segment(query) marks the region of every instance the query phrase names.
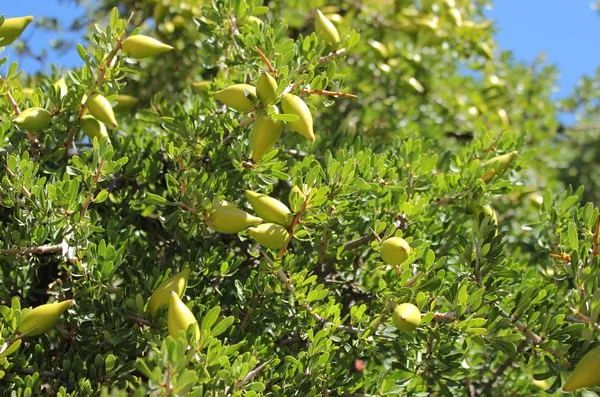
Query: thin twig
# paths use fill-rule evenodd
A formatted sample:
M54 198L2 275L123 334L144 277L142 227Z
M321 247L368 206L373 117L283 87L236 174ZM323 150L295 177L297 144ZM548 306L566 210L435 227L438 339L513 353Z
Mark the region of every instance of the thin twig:
M281 258L285 253L290 242L293 238L294 234L294 230L296 226L300 223L302 215L306 211L309 198L307 195L302 206L296 215L289 230L289 237L285 244L281 249L278 254L278 258Z
M21 111L10 91L7 91L6 94L8 101L13 108L17 116L21 114ZM41 146L39 142L33 133L33 132L28 130L26 132L30 141L32 146L37 149ZM0 74L0 81L4 82L6 81Z
M277 70L275 69L267 58L265 54L257 47L255 47L255 51L259 54L263 61L267 66L269 70L269 71L277 80Z
M576 309L574 307L568 306L569 310L577 317L583 321L584 323L592 325L593 328L598 332L600 332L600 325L596 323L592 323L589 317L581 313Z
M28 190L24 185L25 184L21 183L21 191L26 198L30 198L31 196L30 192ZM9 175L13 178L17 178L16 177L15 173L11 170L9 169L7 165L4 165L4 167Z
M82 209L81 214L81 219L84 219L88 208L91 203L93 199L94 194L94 190L97 184L102 173L102 169L104 164L105 159L103 158L102 157L99 164L98 169L95 175Z
M299 90L300 95L301 94L312 95L319 95L328 96L341 97L358 98L358 96L353 94L340 92L336 91L320 90Z
M599 239L600 223L600 216L599 214L596 224L596 229L593 235L593 243L592 254L590 258L590 262L597 256L598 252Z
M246 376L242 379L236 382L234 386L234 390L238 390L242 388L245 384L251 381L259 373L270 364L273 360L271 359L262 364L246 374Z

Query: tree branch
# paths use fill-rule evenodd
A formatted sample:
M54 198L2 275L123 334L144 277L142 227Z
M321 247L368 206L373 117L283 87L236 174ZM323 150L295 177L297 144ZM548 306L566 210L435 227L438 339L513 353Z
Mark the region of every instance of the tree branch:
M290 242L293 238L294 232L295 227L300 223L302 215L306 211L309 198L309 196L307 195L302 206L296 215L289 230L289 237L285 244L281 249L278 254L278 258L281 258L285 253Z
M5 255L15 255L19 256L32 255L42 255L44 254L62 252L63 254L67 254L68 246L64 240L61 244L51 245L46 245L33 247L21 248L14 248L4 249L0 250L0 254Z
M358 96L353 94L340 92L336 91L320 90L299 90L300 94L328 96L341 97L358 98Z
M102 157L99 164L98 169L95 175L87 196L82 208L81 215L81 219L85 218L85 217L87 210L93 199L94 194L94 190L97 184L102 173L102 169L104 164L105 159L103 158Z
M569 310L578 318L582 320L582 322L583 322L590 325L598 332L600 332L600 324L594 323L591 322L590 318L585 315L581 313L576 309L574 307L568 306Z

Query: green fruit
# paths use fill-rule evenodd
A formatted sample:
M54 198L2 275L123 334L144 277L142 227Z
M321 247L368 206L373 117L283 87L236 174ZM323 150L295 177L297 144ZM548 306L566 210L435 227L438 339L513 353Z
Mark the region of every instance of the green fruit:
M235 84L222 90L213 93L214 98L237 111L242 112L247 112L254 108L255 108L256 90L253 86L246 84ZM246 92L249 94L250 98L246 96Z
M114 128L118 127L113 111L109 101L103 96L98 94L95 94L87 98L86 105L88 110L97 120L102 122Z
M498 225L498 219L497 214L493 207L489 204L483 205L484 206L477 204L471 204L470 207L471 212L477 217L482 213L489 217L493 220L496 225Z
M261 246L276 250L280 249L285 245L289 238L289 233L286 228L278 224L272 223L264 223L247 229L248 235L258 242Z
M296 95L290 94L285 94L282 98L281 103L282 109L285 114L292 114L299 117L299 121L292 121L287 123L293 131L298 132L312 142L315 140L313 129L313 123L312 116L308 107L304 101Z
M389 54L387 47L382 43L374 40L369 40L368 43L376 52L382 59L384 59L388 58Z
M92 142L94 137L96 137L100 140L100 138L105 137L110 143L110 139L107 132L106 128L104 124L97 120L92 116L88 115L81 117L81 128L85 135L89 137Z
M380 249L380 254L382 259L386 264L391 265L400 265L406 261L411 254L412 250L408 243L403 239L399 237L391 237L386 240L381 244Z
M143 35L136 35L129 37L123 41L122 46L123 51L130 57L140 59L157 55L172 50L172 46L165 44L151 37Z
M21 319L16 331L20 334L27 333L27 336L37 336L42 334L54 327L60 317L68 308L71 304L73 300L66 300L61 302L46 304L36 307L26 312Z
M32 107L34 108L29 108L21 112L22 113L13 119L13 123L22 129L36 131L41 130L47 127L50 123L52 119L52 114L45 109L37 107Z
M250 190L246 190L245 195L255 212L260 217L266 222L279 224L289 229L293 221L293 217L290 209L284 204L278 200L265 194L258 193Z
M152 316L156 316L159 308L164 307L168 307L169 305L171 294L173 292L180 298L183 294L186 288L191 272L191 268L186 267L179 273L162 282L153 292L149 301L148 308Z
M488 182L495 175L499 175L506 171L511 165L514 160L518 154L517 150L509 153L495 157L486 161L484 164L485 169L487 170L486 174L482 178L484 182Z
M124 113L128 112L139 102L138 98L128 95L118 95L115 100L116 104L113 108L114 112Z
M208 221L211 228L216 231L222 233L238 233L252 226L256 226L262 222L262 219L249 214L236 206L223 200L213 206L214 210L209 217Z
M271 104L277 100L277 95L278 85L277 81L271 74L267 72L263 72L258 80L256 87L256 93L259 100L262 104L267 105Z
M209 81L201 81L199 82L195 82L191 84L193 88L197 90L198 91L205 91L209 89L211 84L211 82Z
M397 306L394 311L392 316L393 322L396 328L404 332L410 332L416 329L419 325L421 321L421 315L419 309L415 305L408 303L404 303Z
M283 127L283 122L280 120L271 119L262 112L257 115L257 117L254 126L250 135L251 158L255 163L259 163L264 154L271 150L280 137ZM278 109L273 105L276 114L279 113Z
M32 16L24 16L26 17L9 18L5 19L2 25L0 25L0 47L9 45L19 38L29 24L33 21L34 17Z
M174 338L177 338L179 332L186 332L191 325L194 325L195 329L195 339L198 340L200 336L200 332L197 321L190 309L183 303L176 292L172 290L170 296L167 320L169 335Z
M158 1L155 5L153 11L153 18L154 20L156 25L158 25L163 22L163 21L168 10L167 6L160 1Z
M327 19L323 13L319 10L317 10L316 21L316 33L318 38L325 41L325 43L333 46L340 41L340 37L338 32L336 28L331 21Z
M563 391L567 392L576 390L578 389L600 385L600 345L586 353L578 363L563 387Z
M60 79L53 84L53 85L57 90L59 94L59 97L62 98L66 95L68 91L68 86L67 88L66 82L64 78L60 78Z
M265 23L262 20L255 16L249 16L245 18L244 18L240 24L240 25L244 25L254 23L259 24L257 25L261 26Z

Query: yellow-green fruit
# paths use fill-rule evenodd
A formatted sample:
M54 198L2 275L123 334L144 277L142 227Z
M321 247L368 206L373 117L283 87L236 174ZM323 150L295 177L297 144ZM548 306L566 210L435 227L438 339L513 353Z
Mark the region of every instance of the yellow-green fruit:
M204 91L208 90L209 87L210 89L211 82L209 81L202 81L198 82L195 82L191 84L193 88L197 90L198 91Z
M484 164L484 166L487 171L483 178L482 178L484 182L488 182L495 175L499 175L506 171L511 165L514 160L518 154L517 150L509 153L495 157L486 161Z
M248 84L235 84L212 94L218 100L228 106L240 112L247 112L255 107L256 89L252 86ZM250 95L251 99L246 96L246 92Z
M53 84L53 85L57 90L59 94L59 97L62 98L67 94L68 88L66 84L66 82L64 78L60 78L60 79Z
M185 332L193 324L195 328L195 339L198 340L200 336L200 332L197 321L190 309L183 303L178 295L175 291L171 291L170 296L167 320L169 335L176 339L180 331Z
M240 25L244 25L252 23L255 23L259 25L260 26L262 26L264 23L261 19L255 16L249 16L245 18L244 18L240 24Z
M258 80L256 87L256 93L258 98L261 103L265 105L269 105L273 103L277 98L277 94L278 84L275 78L271 74L267 72L263 72Z
M400 265L406 261L411 254L412 250L408 243L403 239L399 237L391 237L386 240L381 244L380 249L380 254L382 259L386 264L391 265Z
M262 112L257 115L255 123L250 135L251 158L255 163L259 163L264 154L271 150L280 137L283 127L283 122L280 120L271 119ZM276 107L273 107L276 109L275 113L279 113Z
M156 24L157 25L158 25L163 22L165 16L167 12L167 7L162 1L158 1L155 5L153 11L153 18Z
M319 10L317 10L316 19L316 33L318 38L325 41L326 44L335 45L340 41L340 37L338 32L336 28L332 22L326 18L324 14Z
M27 333L27 336L37 336L43 334L54 326L60 317L68 308L71 304L73 300L64 300L66 301L41 305L26 312L23 316L17 328L17 333L22 334Z
M285 204L278 200L265 194L258 193L250 190L246 190L245 195L255 212L260 217L266 222L275 223L283 226L287 228L291 226L293 219L291 211Z
M134 58L140 59L148 57L155 56L173 49L172 46L165 44L151 37L143 35L137 35L129 37L123 41L122 46L123 51L128 55Z
M489 204L483 205L484 206L477 204L472 204L470 207L471 212L476 216L478 217L480 213L484 213L484 214L492 219L497 226L498 224L498 219L497 214L494 208Z
M5 19L3 24L0 27L0 46L6 46L12 43L19 38L28 25L33 21L34 17L32 16L24 16L26 17L9 18Z
M95 117L97 120L102 122L114 128L118 126L115 118L114 113L109 101L103 96L98 94L95 94L87 98L86 103L87 108L91 115Z
M281 103L282 109L285 114L292 114L298 116L300 120L287 122L287 123L293 131L298 132L312 142L315 140L313 129L313 122L310 110L304 101L296 95L290 94L285 94L282 98Z
M576 366L571 375L563 387L563 391L567 392L576 390L578 389L600 385L600 347L596 347L585 354Z
M153 292L149 301L148 308L152 316L156 316L158 309L162 307L168 307L169 305L171 293L174 292L178 297L182 296L186 288L191 272L191 268L187 267L181 271L181 272L170 278L162 282Z
M249 236L258 242L261 246L275 250L280 249L285 245L289 238L289 233L286 228L278 224L272 223L264 223L254 227L248 228L247 231Z
M139 101L139 99L135 97L128 95L118 95L115 100L116 104L113 108L113 112L124 113L129 112Z
M245 211L241 210L235 205L223 200L214 206L214 210L209 217L209 226L216 231L222 233L238 233L252 226L256 226L262 222L262 219L249 214Z
M33 107L22 111L20 115L13 119L13 123L22 129L28 130L32 130L36 131L41 130L45 128L50 124L52 117L51 113L45 109L37 107Z
M387 48L383 43L373 40L369 40L368 43L376 52L380 57L384 59L388 57L389 53Z
M400 330L404 332L410 332L417 328L421 321L421 315L419 309L415 305L408 303L404 303L397 306L394 311L392 316L395 327Z
M97 137L99 141L101 137L105 137L110 142L106 128L104 124L97 120L93 116L87 115L81 118L81 128L85 135L89 137L93 142L93 138Z

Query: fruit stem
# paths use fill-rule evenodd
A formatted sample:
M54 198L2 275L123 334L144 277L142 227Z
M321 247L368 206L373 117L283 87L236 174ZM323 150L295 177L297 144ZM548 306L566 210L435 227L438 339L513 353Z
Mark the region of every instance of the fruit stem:
M309 198L310 195L307 195L302 206L296 215L289 230L289 237L285 244L281 249L278 254L278 258L280 258L284 255L287 250L287 248L294 235L294 230L296 226L300 223L302 215L306 211Z
M26 198L30 198L31 195L27 188L25 187L23 183L21 183L21 190L23 194ZM15 173L11 170L9 169L7 165L4 165L4 167L9 175L13 178L17 178L16 177Z
M278 80L277 71L272 65L263 52L256 46L254 49L255 49L262 59L266 65L270 72L276 80Z
M18 117L21 113L20 109L14 98L10 92L11 91L7 91L5 95L6 96L8 101L13 108L15 112L15 113ZM40 144L36 137L35 136L32 131L26 131L27 134L32 146L36 149L40 149ZM6 81L0 74L0 81L4 82Z

